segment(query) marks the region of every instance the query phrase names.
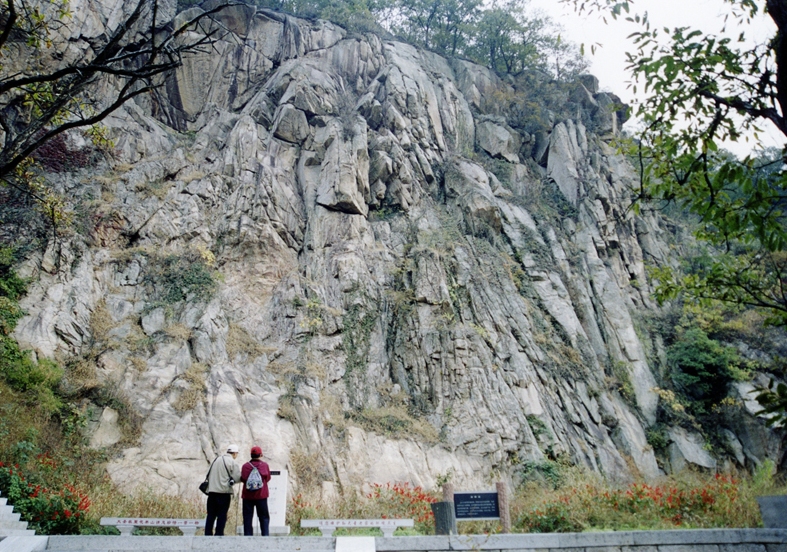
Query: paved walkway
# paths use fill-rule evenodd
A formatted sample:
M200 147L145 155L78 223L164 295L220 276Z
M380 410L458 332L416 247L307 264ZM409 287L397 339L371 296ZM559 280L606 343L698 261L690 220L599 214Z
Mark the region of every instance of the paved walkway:
M212 537L100 536L62 536L10 537L0 542L0 552L191 552L339 552L353 550L352 541L364 542L364 550L370 550L373 544L374 552L595 552L787 552L787 529L714 529L709 530L647 531L591 533L536 534L378 537L372 539L352 537Z

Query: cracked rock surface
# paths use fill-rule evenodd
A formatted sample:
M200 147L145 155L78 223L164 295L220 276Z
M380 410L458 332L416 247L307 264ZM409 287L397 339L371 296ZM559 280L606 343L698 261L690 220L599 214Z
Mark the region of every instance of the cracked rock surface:
M667 230L655 214L636 216L625 208L635 176L630 165L599 137L613 118L584 87L589 117L557 121L542 134L519 132L488 107L495 91L511 88L490 71L465 61L450 61L400 42L353 36L329 22L309 22L270 11L236 6L222 17L229 33L210 52L190 56L159 95L126 105L106 121L117 147L115 164L60 177L59 186L91 209L84 236L57 242L25 263L22 274L36 278L23 305L27 313L14 334L23 345L49 357L87 359L93 383L124 397L139 423L136 438L123 441L116 430L118 411L107 409L92 422L94 446L115 446L108 472L125 489L141 484L173 493L192 494L214 454L232 441L245 449L260 443L274 468L289 467L294 485L305 484L305 461L325 488L351 488L369 482L406 481L432 488L438 476L453 471L455 484L469 488L487 485L492 473L511 475L522 463L562 458L621 481L661 473L644 432L657 419L654 368L633 320L656 307L649 295L644 260L668 262ZM69 43L76 49L115 21L108 1L88 3ZM675 432L674 457L711 465L692 434ZM615 365L634 391L626 398L611 381ZM603 119L598 131L585 125Z

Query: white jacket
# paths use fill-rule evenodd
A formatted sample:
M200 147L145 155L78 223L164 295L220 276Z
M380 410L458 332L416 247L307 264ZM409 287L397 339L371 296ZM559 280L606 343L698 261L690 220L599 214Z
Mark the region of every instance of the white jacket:
M229 453L216 458L212 464L210 470L208 477L208 493L214 493L233 494L233 489L229 482L231 476L236 482L240 482L241 471L239 464L238 465Z

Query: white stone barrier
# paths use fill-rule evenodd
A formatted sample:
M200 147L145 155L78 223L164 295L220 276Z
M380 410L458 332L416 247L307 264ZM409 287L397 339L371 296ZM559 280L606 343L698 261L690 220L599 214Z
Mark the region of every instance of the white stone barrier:
M380 528L385 537L393 537L393 534L397 527L413 527L414 523L413 519L305 519L301 521L301 528L318 528L324 537L331 537L336 528L367 528L372 527Z
M140 527L176 527L186 536L195 536L197 528L205 528L205 519L185 519L163 518L123 518L103 517L100 521L100 525L105 526L114 526L120 531L121 535L130 536L135 528Z

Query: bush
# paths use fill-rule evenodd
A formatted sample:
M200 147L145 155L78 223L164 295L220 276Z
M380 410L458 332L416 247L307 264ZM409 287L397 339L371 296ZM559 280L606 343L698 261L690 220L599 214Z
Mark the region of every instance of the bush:
M63 375L62 369L55 363L47 359L40 359L36 363L30 352L21 350L16 342L10 336L18 321L25 313L19 306L18 301L24 294L26 289L26 282L17 276L11 267L14 261L13 251L6 247L0 247L0 373L13 389L27 393L29 398L38 404L46 413L52 413L58 410L61 404L54 392Z
M10 466L0 463L0 489L24 520L28 521L31 528L42 534L51 535L79 534L91 502L87 495L72 485L66 484L58 490L53 490L31 480L22 473L18 466ZM40 458L43 462L51 462L51 458L44 456Z
M0 338L9 335L13 330L18 320L24 315L24 311L18 306L18 300L24 295L26 288L26 282L22 279L18 277L11 267L14 261L14 254L12 249L7 247L0 247Z
M184 256L170 255L151 260L146 280L155 286L158 294L165 303L174 304L183 301L209 301L215 293L218 287L216 276L206 260L197 253L193 252Z
M727 394L728 385L733 379L733 367L737 367L740 359L735 347L725 346L710 338L701 328L690 328L684 332L668 350L668 359L672 368L672 380L682 393L698 403L693 407L700 413L709 412L712 405L720 402Z
M434 523L434 516L430 506L439 499L431 493L426 492L420 486L413 487L406 483L400 483L374 484L372 492L367 495L368 499L374 502L376 508L380 513L380 517L403 518L413 518L416 530L424 534L431 533Z
M568 509L564 505L552 503L546 505L542 508L538 508L521 516L516 524L523 532L532 533L580 532L583 528L582 525L571 519Z
M521 464L521 476L523 482L534 481L545 484L548 484L551 488L556 489L560 487L563 481L563 466L557 462L549 460L542 462L537 462L527 461Z

